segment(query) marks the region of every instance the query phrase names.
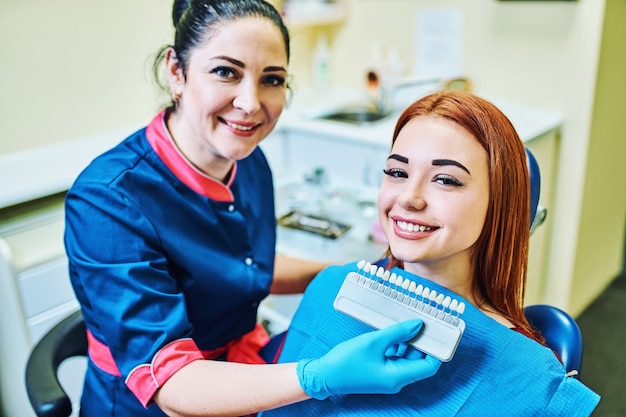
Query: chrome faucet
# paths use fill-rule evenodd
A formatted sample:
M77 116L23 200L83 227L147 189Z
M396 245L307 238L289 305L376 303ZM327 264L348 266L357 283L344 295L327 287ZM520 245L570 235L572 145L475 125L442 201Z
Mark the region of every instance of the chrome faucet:
M443 79L437 78L432 78L428 79L415 79L398 82L391 82L388 80L383 80L380 84L375 94L370 95L372 104L379 113L384 114L390 114L393 110L393 99L396 92L400 89L410 87L441 83Z

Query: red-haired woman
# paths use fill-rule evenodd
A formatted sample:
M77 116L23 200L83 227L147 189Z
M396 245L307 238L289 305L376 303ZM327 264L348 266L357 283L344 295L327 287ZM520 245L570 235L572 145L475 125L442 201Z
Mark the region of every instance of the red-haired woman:
M554 353L542 344L542 337L530 326L523 313L530 228L530 186L525 149L512 124L503 113L490 102L466 92L439 92L420 99L405 110L397 123L378 198L379 220L389 245L385 271L353 264L326 268L310 284L289 329L280 362L312 357L355 335L371 331L370 327L335 309L333 304L347 273L358 271L366 288L386 288L383 292L406 304L433 311L446 322L454 322L461 309L452 307L463 303L465 310L461 317L465 328L452 356L438 359L445 361L435 376L404 387L399 394L391 396L342 396L323 401L308 401L268 412L263 416L390 415L441 416L514 415L589 416L600 398L567 372ZM385 353L393 357L415 357L424 353L400 343L396 349ZM395 305L392 301L379 311L380 316L391 316ZM439 340L427 321L415 347L429 330L434 340ZM431 355L446 351L434 344L423 351ZM364 290L354 299L361 304L368 293ZM351 312L356 317L365 318L362 308ZM346 299L341 292L337 305L340 310Z

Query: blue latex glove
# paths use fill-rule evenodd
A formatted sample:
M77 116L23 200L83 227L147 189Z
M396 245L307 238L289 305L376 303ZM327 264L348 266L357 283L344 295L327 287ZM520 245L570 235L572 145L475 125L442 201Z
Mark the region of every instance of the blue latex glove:
M422 328L423 323L419 318L392 325L384 329L363 334L339 344L319 359L304 359L299 361L296 368L300 384L307 395L317 399L324 399L332 395L343 394L391 394L399 392L404 386L432 376L437 372L441 364L439 360L427 355L413 355L408 353L414 348L407 348L407 354L403 356L388 354L400 344L414 338Z

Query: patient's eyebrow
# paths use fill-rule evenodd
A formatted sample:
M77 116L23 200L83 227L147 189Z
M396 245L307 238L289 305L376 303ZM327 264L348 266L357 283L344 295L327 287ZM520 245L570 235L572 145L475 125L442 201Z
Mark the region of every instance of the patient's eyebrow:
M388 159L394 159L398 161L403 163L407 163L409 162L408 158L405 157L397 154L393 154L389 156Z
M444 166L451 165L456 166L462 169L471 175L468 169L458 161L447 159L436 159L432 161L432 165L435 166Z

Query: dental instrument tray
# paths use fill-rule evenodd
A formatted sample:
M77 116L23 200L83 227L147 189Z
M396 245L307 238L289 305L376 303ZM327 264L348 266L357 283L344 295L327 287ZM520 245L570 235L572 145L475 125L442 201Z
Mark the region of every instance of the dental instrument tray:
M360 261L357 265L358 270L347 274L334 302L335 309L375 328L380 329L402 321L418 318L424 322L423 328L415 338L408 342L413 347L446 363L452 359L465 328L465 322L459 317L465 311L465 304L449 296L445 296L420 284L365 261Z
M335 221L325 217L308 214L297 210L292 210L278 219L278 224L282 226L314 233L328 238L335 239L339 237L349 230L352 226Z

